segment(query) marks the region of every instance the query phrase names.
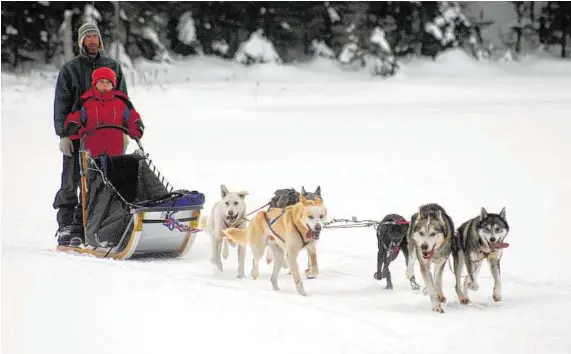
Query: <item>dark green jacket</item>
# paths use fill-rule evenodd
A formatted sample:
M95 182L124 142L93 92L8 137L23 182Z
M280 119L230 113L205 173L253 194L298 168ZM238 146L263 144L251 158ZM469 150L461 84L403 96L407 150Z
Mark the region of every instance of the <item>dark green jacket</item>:
M93 71L100 67L108 67L112 69L116 72L117 82L117 89L128 95L126 83L120 64L115 60L100 54L93 58L85 55L80 54L67 62L60 69L56 84L54 104L54 123L55 133L62 138L63 125L67 116L71 111L74 104L80 99L81 95L91 87L91 76Z

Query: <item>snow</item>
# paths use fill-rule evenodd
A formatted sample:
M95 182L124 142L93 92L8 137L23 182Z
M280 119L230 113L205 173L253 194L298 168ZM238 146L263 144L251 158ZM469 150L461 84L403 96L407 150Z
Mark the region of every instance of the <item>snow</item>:
M210 57L169 64L159 86L130 82L129 91L146 124L143 144L162 173L178 188L196 189L206 194L205 215L218 198L220 183L232 190L249 190L248 209L253 210L266 203L276 188L321 188L331 218L381 219L388 212L410 217L421 203L438 202L448 210L457 225L478 214L481 207L497 213L505 206L511 230L502 264L504 301L492 302L492 280L487 266L482 268L480 291L472 294L473 305L459 305L449 265L444 272L445 314L432 313L428 298L409 289L402 254L391 266L394 288L391 292L373 278L376 259L375 229L325 229L318 246L319 278L303 281L309 297L296 295L290 274L280 273L281 292L271 291L269 266L262 265L260 279L236 279L237 257L233 248L221 274L209 263L210 243L207 234L201 233L189 254L177 260L112 261L54 253L55 211L50 207L60 182L61 159L51 120L54 74L46 70L25 76L2 73L2 222L3 352L23 354L114 353L246 352L253 353L441 353L461 349L465 353L571 353L568 331L571 326L571 264L568 254L571 244L568 232L571 166L568 162L571 96L569 63L539 57L520 63L470 65L460 51L451 51L432 61L403 62L403 75L380 81L358 72L347 73L325 58L296 67L267 64L248 67ZM164 67L140 60L134 64L140 71ZM302 252L299 265L305 269L306 257ZM250 270L251 254L248 249L246 272Z
M392 51L390 45L386 39L386 36L384 30L377 26L372 32L370 39L371 43L377 44L385 53L391 53Z
M186 11L180 18L177 27L178 37L177 35L178 40L187 45L190 45L197 41L195 24L192 15L192 11Z
M239 48L233 57L237 62L245 64L251 61L258 63L280 63L281 59L274 46L263 34L263 29L259 29L253 32L252 32L248 40L240 44Z

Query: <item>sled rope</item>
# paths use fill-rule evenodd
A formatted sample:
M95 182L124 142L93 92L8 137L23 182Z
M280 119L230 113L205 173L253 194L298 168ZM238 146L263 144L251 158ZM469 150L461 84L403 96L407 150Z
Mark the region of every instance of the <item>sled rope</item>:
M165 176L161 174L161 173L153 162L154 161L149 158L149 154L144 152L142 149L137 153L141 156L146 160L151 170L160 180L162 184L166 187L169 192L173 192L174 188L172 184L171 184L166 180Z
M334 219L324 224L324 228L347 228L368 227L373 226L376 230L380 224L391 225L407 225L411 223L405 220L395 221L388 221L364 220L357 220L355 216L351 219ZM334 224L338 224L340 223L346 223L341 225L331 225Z

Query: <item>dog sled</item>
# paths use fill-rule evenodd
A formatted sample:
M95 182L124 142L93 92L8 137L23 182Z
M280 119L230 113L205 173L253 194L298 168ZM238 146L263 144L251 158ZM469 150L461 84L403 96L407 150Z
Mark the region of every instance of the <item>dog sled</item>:
M120 156L104 156L93 158L85 151L83 137L80 144L80 164L83 218L83 226L85 233L85 241L83 245L76 247L61 245L57 246L58 251L90 255L95 257L122 260L139 257L164 258L180 257L186 254L192 246L199 230L198 223L205 200L205 195L196 191L174 190L155 167L144 150L140 141L136 139L139 149L133 153ZM95 129L118 129L127 134L125 127L111 125L102 125Z

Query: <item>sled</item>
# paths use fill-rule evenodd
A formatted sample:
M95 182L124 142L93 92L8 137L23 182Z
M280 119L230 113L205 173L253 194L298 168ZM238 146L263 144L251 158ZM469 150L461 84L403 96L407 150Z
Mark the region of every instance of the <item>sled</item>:
M120 156L104 156L93 158L85 151L83 134L80 145L81 201L85 239L84 244L78 247L57 245L58 251L122 260L144 257L149 258L171 258L184 256L191 248L197 235L199 218L205 202L205 196L197 191L181 190L174 190L154 166L142 146L140 140L135 140L140 148L133 153ZM126 133L126 129L120 126L110 125L102 125L95 129L109 128L121 130Z

